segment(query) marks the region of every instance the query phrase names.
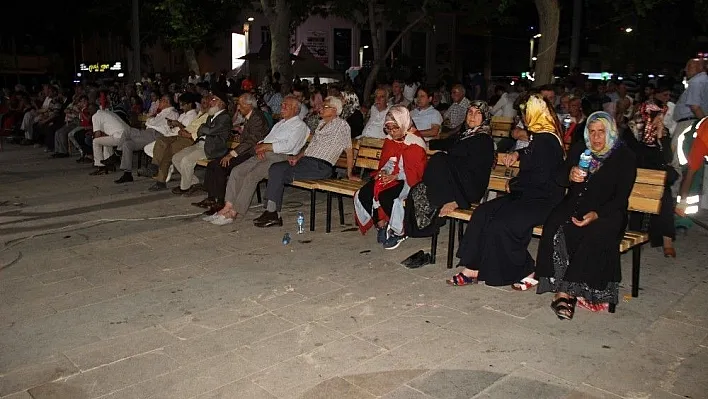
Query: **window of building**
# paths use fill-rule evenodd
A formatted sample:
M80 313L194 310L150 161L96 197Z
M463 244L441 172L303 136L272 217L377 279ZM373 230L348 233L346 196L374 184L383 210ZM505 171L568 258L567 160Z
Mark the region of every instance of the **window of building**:
M334 54L334 69L338 71L345 71L352 66L351 52L352 40L352 29L334 29L334 44L333 48Z

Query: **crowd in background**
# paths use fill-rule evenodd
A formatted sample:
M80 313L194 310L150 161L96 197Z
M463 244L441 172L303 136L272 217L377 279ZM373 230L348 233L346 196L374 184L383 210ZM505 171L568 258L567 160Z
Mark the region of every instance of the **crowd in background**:
M284 186L295 179L328 179L341 153L346 154L346 178L354 181L352 139L368 137L384 140L380 165L355 195L355 218L362 232L375 228L378 242L386 249L396 249L409 235L427 235L449 212L480 202L497 159L509 165L520 160L520 173L509 182L508 195L483 203L475 211L457 255L465 269L447 282L456 287L484 281L491 285L512 285L521 291L538 286L538 292L556 292L552 305L559 318L571 319L577 303L596 312L616 303L620 274L617 242L626 224L628 198L638 167L666 171L668 175L660 215L629 221L635 230L648 227L653 246L662 246L666 257L674 257L676 195L682 168L676 163L675 140L682 129L703 118L708 110L708 83L702 61L692 60L687 64L688 89L680 93L672 79L640 81L632 77L594 83L574 69L565 82L531 89L527 81L514 81L514 85L487 85L481 75L467 75L458 83L445 78L430 88L414 76L379 83L369 99L362 96L360 80L321 84L317 77L284 82L277 72L256 83L249 77L235 78L217 77L201 78L192 73L179 82L145 76L139 83L87 82L65 88L52 84L29 88L4 89L0 106L1 124L20 144L41 147L54 158L66 158L74 148L79 163L92 163L94 175L108 174L120 167L124 174L115 183L132 183L133 151L145 151L153 160L137 174L153 178L152 191L165 190L175 168L181 181L171 192L189 197L207 191L206 199L193 204L207 209L204 220L216 225L228 224L247 211L256 185L265 178L269 179L263 214L253 222L258 228L282 225L281 211ZM536 261L526 251L534 225L547 224ZM512 127L508 138L491 139L493 117L510 119ZM204 183L193 172L200 159L209 159ZM587 170L578 170L578 158L586 152L593 160ZM440 151L428 158L426 150Z

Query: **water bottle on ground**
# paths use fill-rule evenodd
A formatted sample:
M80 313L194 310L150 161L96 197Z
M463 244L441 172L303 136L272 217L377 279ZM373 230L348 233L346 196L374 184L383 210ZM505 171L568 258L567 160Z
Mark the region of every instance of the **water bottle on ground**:
M587 177L592 159L591 151L590 149L586 149L584 153L580 155L580 159L578 164L578 168L582 170L584 174L585 177Z
M282 239L283 245L287 245L291 242L291 238L289 233L285 233L285 234Z
M305 231L305 226L304 228L305 223L305 219L304 214L302 211L298 211L297 214L297 233L302 235Z

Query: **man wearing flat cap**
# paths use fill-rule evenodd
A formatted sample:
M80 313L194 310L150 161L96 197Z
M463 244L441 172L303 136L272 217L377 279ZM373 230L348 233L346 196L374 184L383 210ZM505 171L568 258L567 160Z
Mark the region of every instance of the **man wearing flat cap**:
M180 185L172 191L177 194L185 194L191 190L197 190L199 181L194 174L194 169L199 159L213 159L223 157L228 151L227 142L230 136L232 127L231 118L227 112L228 96L222 92L212 92L207 111L209 116L204 124L199 127L195 144L180 151L173 156L172 161L181 176ZM165 183L156 182L152 189L159 190L167 188Z

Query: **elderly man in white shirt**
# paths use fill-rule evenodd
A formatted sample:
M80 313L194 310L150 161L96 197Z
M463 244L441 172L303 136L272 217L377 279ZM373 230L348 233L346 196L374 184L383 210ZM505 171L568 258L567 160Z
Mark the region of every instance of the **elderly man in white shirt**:
M121 144L124 135L128 134L131 128L117 115L110 110L100 109L92 117L92 124L94 135L93 143L94 165L98 168L90 175L101 175L109 173L109 168L102 161L109 158L113 153L113 148ZM111 167L114 171L115 166Z
M283 99L280 112L282 119L274 125L270 132L255 148L256 155L237 166L231 172L227 184L225 196L225 206L218 212L203 219L217 225L224 225L232 222L236 216L247 212L258 183L268 177L268 172L272 164L287 160L288 156L297 155L305 144L309 130L307 126L298 116L301 104L295 96L289 95Z
M169 95L164 95L159 99L158 110L158 114L154 117L147 119L145 130L131 129L123 138L121 145L122 154L120 158L120 169L124 171L124 176L117 180L116 183L123 183L127 181L132 181L132 174L133 152L137 150L143 150L146 145L155 141L158 137L165 136L173 136L177 135L169 125L167 120L175 120L179 118L179 114L172 105L171 99ZM112 157L107 160L108 164L113 164L117 163L117 157Z
M500 96L500 97L496 104L492 107L491 112L492 116L505 117L512 117L516 116L516 112L513 107L514 103L514 99L510 95L503 86L499 85L495 89L495 93Z
M375 93L375 101L370 110L370 115L368 120L360 137L369 137L383 139L387 136L383 130L385 117L388 111L389 107L387 104L388 96L386 89L377 89Z

